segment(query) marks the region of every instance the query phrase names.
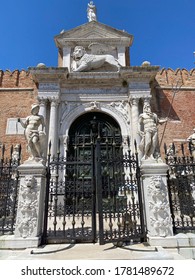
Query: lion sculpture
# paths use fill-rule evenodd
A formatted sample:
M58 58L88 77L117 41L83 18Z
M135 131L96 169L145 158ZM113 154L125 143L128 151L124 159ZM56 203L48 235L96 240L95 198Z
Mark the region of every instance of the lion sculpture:
M119 72L121 66L118 61L114 58L114 56L107 54L102 54L98 55L94 54L87 54L84 47L80 46L76 46L73 53L73 58L75 62L76 66L73 70L75 72L77 72L88 71L93 69L97 69L104 65L104 63L108 63L108 64L116 67Z

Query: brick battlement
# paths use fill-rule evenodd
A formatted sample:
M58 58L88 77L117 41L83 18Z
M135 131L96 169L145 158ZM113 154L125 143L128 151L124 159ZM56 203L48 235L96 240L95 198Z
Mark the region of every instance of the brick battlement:
M178 86L182 84L184 86L191 87L195 87L195 69L193 69L189 71L185 69L178 69L174 70L170 68L167 69L163 68L158 72L156 76L156 80L160 87L161 86L175 86L178 82Z
M21 70L22 71L16 70L15 69L12 73L10 70L5 70L7 71L0 70L0 88L35 88L36 86L29 71Z

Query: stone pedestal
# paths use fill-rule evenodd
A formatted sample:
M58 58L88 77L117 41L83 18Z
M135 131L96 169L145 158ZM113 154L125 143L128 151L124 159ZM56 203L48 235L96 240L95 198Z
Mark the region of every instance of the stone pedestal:
M43 231L44 206L46 183L46 168L41 162L31 161L27 161L18 168L20 174L20 186L18 200L18 206L16 222L15 234L14 236L15 240L15 244L17 244L17 248L38 247L41 241L41 236Z
M162 239L173 236L172 226L172 222L170 210L170 206L168 197L167 182L167 177L166 177L168 166L161 162L157 162L154 160L143 160L141 166L141 170L143 186L143 195L145 207L146 219L146 224L148 233L148 237L149 243L152 238L158 238L159 246L162 240Z

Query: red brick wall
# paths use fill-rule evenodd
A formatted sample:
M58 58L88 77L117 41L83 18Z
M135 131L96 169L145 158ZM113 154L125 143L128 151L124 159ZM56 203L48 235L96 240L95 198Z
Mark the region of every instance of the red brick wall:
M162 141L162 147L164 143L169 144L174 141L176 145L183 140L187 139L189 135L193 134L193 128L195 128L195 69L188 71L184 69L180 70L173 71L172 69L162 69L156 76L155 80L152 85L152 97L153 95L152 104L153 110L157 113L160 118L164 118L168 116L168 120L167 124L159 125L159 140ZM181 141L176 141L176 139L181 139ZM177 85L177 90L174 89Z
M22 154L24 160L27 156L26 149L26 143L24 135L6 135L6 127L8 118L15 118L19 117L24 118L30 114L31 104L36 102L37 90L36 86L29 72L25 71L19 71L17 70L13 72L7 71L0 71L0 144L6 144L7 153L9 153L9 149L11 145L15 145L21 143L23 148L23 152Z
M171 69L162 69L156 76L154 80L151 84L152 92L152 109L157 113L160 118L168 117L167 116L170 110L169 119L167 124L159 125L159 141L162 139L161 152L163 149L163 144L166 143L167 145L177 139L186 139L192 132L195 127L195 69L188 71L184 69L175 71ZM25 159L27 155L26 150L25 152L26 142L23 135L5 135L6 130L7 120L9 118L25 117L30 114L31 104L36 102L37 88L29 72L27 71L19 71L17 70L13 72L0 70L0 143L5 143L8 148L12 144L22 143L23 149L23 158ZM179 88L181 86L180 90L176 92L173 99L174 92L171 88L177 84Z

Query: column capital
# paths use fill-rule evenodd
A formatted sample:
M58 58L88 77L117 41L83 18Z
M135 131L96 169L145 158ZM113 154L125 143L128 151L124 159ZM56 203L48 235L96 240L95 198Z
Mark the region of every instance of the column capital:
M51 103L51 107L57 107L60 101L58 97L54 96L52 96L49 98L48 99Z
M40 105L47 105L45 104L49 101L48 100L46 97L38 96L37 99Z
M131 105L138 106L138 105L140 98L139 97L135 97L134 96L130 97L130 101L129 99Z
M151 96L146 96L148 97L143 97L144 104L150 104L151 98Z

